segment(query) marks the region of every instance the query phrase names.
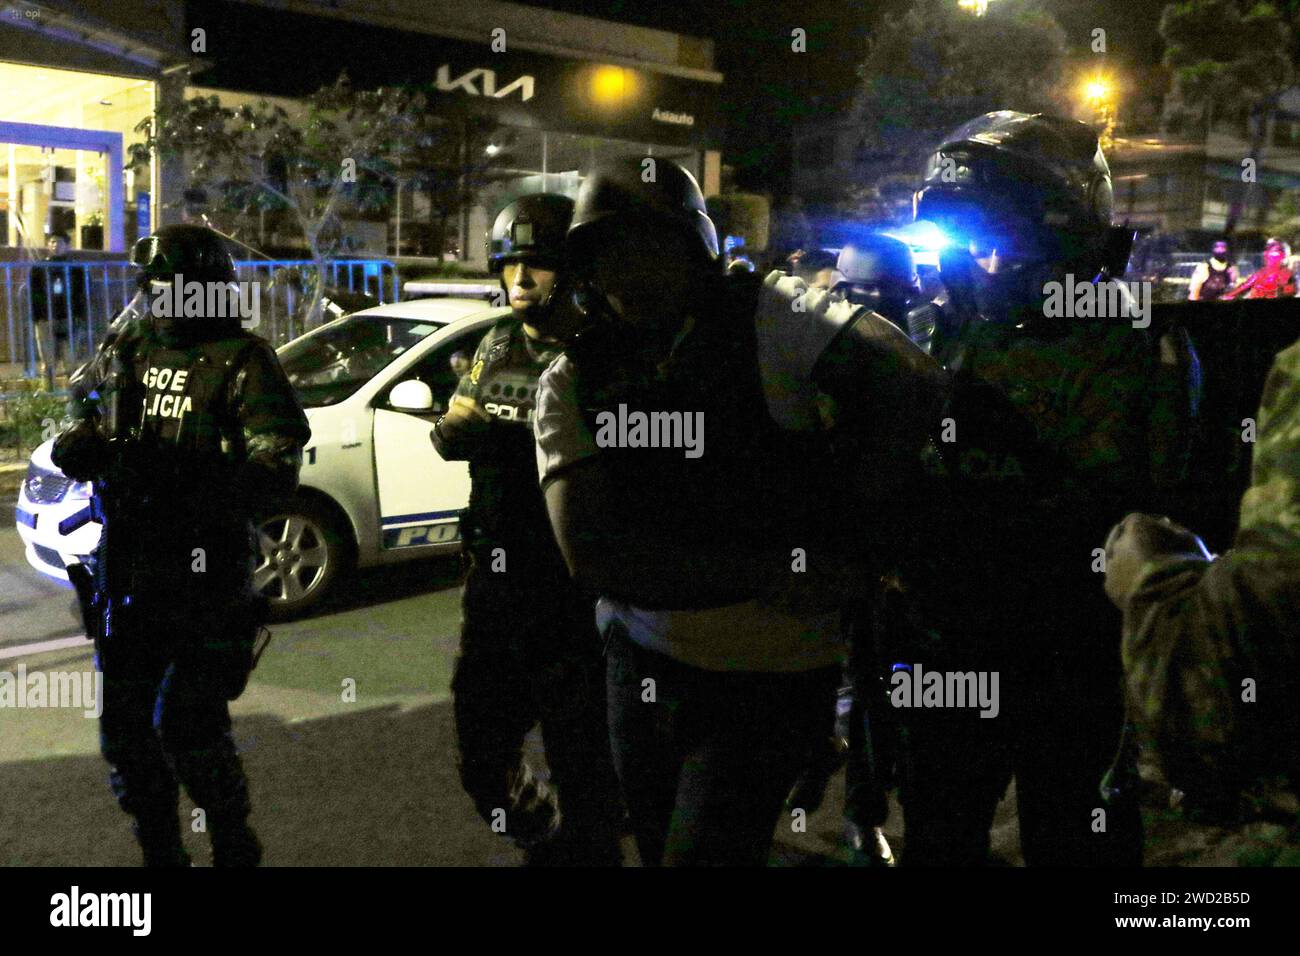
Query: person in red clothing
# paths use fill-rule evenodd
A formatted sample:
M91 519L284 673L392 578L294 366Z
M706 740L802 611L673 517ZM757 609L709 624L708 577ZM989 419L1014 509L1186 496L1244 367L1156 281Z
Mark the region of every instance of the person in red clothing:
M1286 247L1279 239L1271 238L1266 242L1265 255L1265 264L1240 284L1222 296L1223 299L1230 300L1240 296L1250 299L1292 297L1296 295L1295 274L1284 266L1287 255Z

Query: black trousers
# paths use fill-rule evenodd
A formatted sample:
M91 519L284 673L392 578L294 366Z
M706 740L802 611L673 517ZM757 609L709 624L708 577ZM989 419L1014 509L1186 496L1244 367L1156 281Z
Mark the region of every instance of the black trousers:
M646 866L765 865L778 824L791 825L781 818L784 800L809 757L827 737L834 719L830 706L840 674L838 666L797 673L712 672L692 667L634 644L617 624L611 624L607 637L609 718L615 761L642 861Z
M899 750L899 729L896 714L888 702L886 678L890 664L884 651L893 622L885 595L879 592L868 605L851 608L846 612L848 653L843 672L843 684L837 704L837 735L849 741L845 764L845 818L860 828L883 826L889 815L888 792L895 785Z
M519 563L520 548L509 549L509 572L492 572L490 553L476 548L464 590L461 644L452 686L460 779L481 817L521 845L532 865L618 865L621 861L620 838L623 813L609 748L600 640L595 628L593 601L577 591L562 572L531 573ZM539 779L523 756L526 735L540 722L550 782Z
M1014 776L1021 845L1026 864L1033 866L1141 866L1142 834L1140 811L1134 799L1112 807L1101 800L1100 783L1115 757L1123 725L1118 652L1118 627L1111 631L1108 618L1086 612L1083 602L1058 603L1042 598L1053 611L1075 609L1078 614L1036 614L1029 610L996 634L973 626L945 634L943 641L908 659L908 664L923 663L926 670L999 671L999 715L981 719L977 709L901 709L898 713L905 732L904 763L900 793L905 825L902 865L974 866L986 863L995 808Z
M177 825L178 780L206 815L211 833L242 827L250 812L247 783L232 735L228 700L239 693L251 669L251 643L257 629L251 611L243 611L235 601L223 609L174 609L169 613L129 613L129 607L114 615L112 634L96 641L96 662L103 675L103 710L100 721L101 752L110 765L110 785L122 809L135 818L142 841L169 842Z

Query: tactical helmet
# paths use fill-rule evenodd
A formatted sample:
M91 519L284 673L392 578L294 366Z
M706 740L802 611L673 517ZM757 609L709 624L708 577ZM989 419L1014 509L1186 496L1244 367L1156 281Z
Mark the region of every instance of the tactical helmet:
M863 286L887 284L912 289L919 288L919 280L911 248L901 240L878 234L871 234L852 240L843 247L838 257L832 286Z
M719 247L716 230L709 216L701 189L690 172L670 160L651 157L623 157L599 165L585 180L580 188L568 237L570 251L578 250L604 225L623 221L636 229L655 223L693 239L704 260L711 263L718 259Z
M869 234L852 240L841 249L831 281L831 289L855 304L863 305L893 321L906 330L906 316L910 306L910 298L920 292L920 283L910 246L900 240L879 234Z
M186 281L227 283L236 281L235 265L223 237L212 229L203 226L185 224L164 226L151 235L137 241L131 253L131 262L141 270L138 281L141 288L146 288L150 281L172 282L177 275L183 275Z
M1084 123L1052 115L996 111L971 120L948 135L929 160L922 189L914 196L915 219L933 221L956 239L997 244L1005 254L1025 261L1066 261L1095 257L1106 241L1113 210L1112 179L1095 131Z
M541 193L524 196L507 205L499 212L487 237L487 256L489 272L499 275L506 263L524 260L543 266L556 267L562 258L565 237L573 215L574 201L560 194Z

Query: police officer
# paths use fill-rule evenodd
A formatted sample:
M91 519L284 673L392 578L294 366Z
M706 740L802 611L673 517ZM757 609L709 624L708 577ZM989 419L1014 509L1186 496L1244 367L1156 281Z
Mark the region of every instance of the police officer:
M1115 754L1123 723L1114 614L1099 597L1095 545L1135 498L1159 508L1183 478L1195 355L1184 335L1153 336L1136 311L1115 309L1061 317L1044 308L1053 283L1106 284L1123 272L1131 235L1111 227L1111 175L1093 130L1072 120L1002 111L975 118L948 136L933 155L915 215L939 225L953 240L940 259L948 299L935 331L934 353L952 374L952 394L941 424L929 515L915 536L917 564L907 582L921 613L911 645L892 658L937 671L999 674L1000 699L996 716L987 719L971 708L906 710L911 772L903 787L906 864L984 863L994 810L1014 774L1024 860L1031 865L1129 865L1141 862L1140 820L1132 795L1103 804L1098 788Z
M611 741L641 859L647 865L760 865L765 862L786 796L813 748L829 734L841 655L839 608L869 590L874 525L863 521L891 487L888 456L917 452L915 421L925 419L937 368L889 321L788 276L723 275L716 234L694 177L668 160L632 157L599 166L584 180L567 240L574 304L587 322L540 380L537 425L539 469L556 537L575 576L599 592L598 618L606 644ZM862 453L845 468L831 434ZM652 442L634 423L659 420ZM837 406L829 420L822 418L823 395Z
M1124 614L1122 653L1130 715L1171 785L1186 793L1184 808L1220 830L1211 839L1218 845L1225 835L1238 863L1288 865L1300 849L1300 831L1276 822L1292 820L1300 788L1300 756L1295 745L1300 723L1294 703L1300 690L1297 631L1300 620L1300 460L1300 344L1279 352L1264 388L1258 415L1259 435L1253 450L1252 484L1241 499L1240 520L1231 551L1213 557L1195 534L1166 518L1135 512L1116 525L1106 540L1106 592Z
M101 744L118 804L132 817L146 866L188 866L178 818L178 778L206 817L215 866L256 865L261 858L261 846L248 821L250 806L246 780L232 737L228 702L241 694L254 662L254 647L265 608L251 587L255 551L252 520L260 508L296 487L303 445L311 435L304 414L269 344L241 328L234 294L235 266L220 237L204 227L167 226L136 244L131 260L139 269L140 293L90 363L72 381L71 423L56 441L53 459L70 478L94 481L98 513L105 525L96 554L92 618L98 666L104 678ZM226 293L225 315L176 315L174 283L201 283L206 304Z
M830 288L859 304L871 306L873 310L899 324L899 319L905 317L920 293L920 282L910 247L900 240L876 233L872 233L850 239L839 252Z
M505 831L525 852L529 865L619 865L621 811L609 748L599 638L593 625L593 598L572 584L554 540L536 481L532 424L538 376L559 353L560 317L552 306L564 239L574 203L561 195L535 194L514 201L499 212L488 239L489 268L498 275L513 312L485 335L457 388L449 411L436 423L432 442L443 459L469 461L472 481L470 505L461 520L470 567L464 590L461 646L452 686L461 781L484 820L504 824ZM552 785L537 777L521 754L526 735L540 720Z

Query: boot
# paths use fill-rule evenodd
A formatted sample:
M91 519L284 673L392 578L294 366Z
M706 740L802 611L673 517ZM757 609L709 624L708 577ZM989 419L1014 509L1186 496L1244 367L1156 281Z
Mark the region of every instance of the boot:
M850 853L851 866L892 867L896 865L896 860L881 827L862 827L850 821L846 823L845 834Z
M142 850L144 866L161 868L188 867L192 865L192 860L182 845L179 817L177 813L166 817L151 819L136 818L132 828L136 838Z
M246 820L240 820L218 825L214 820L211 831L211 838L214 867L254 867L259 865L262 858L263 848L254 830L248 824Z

